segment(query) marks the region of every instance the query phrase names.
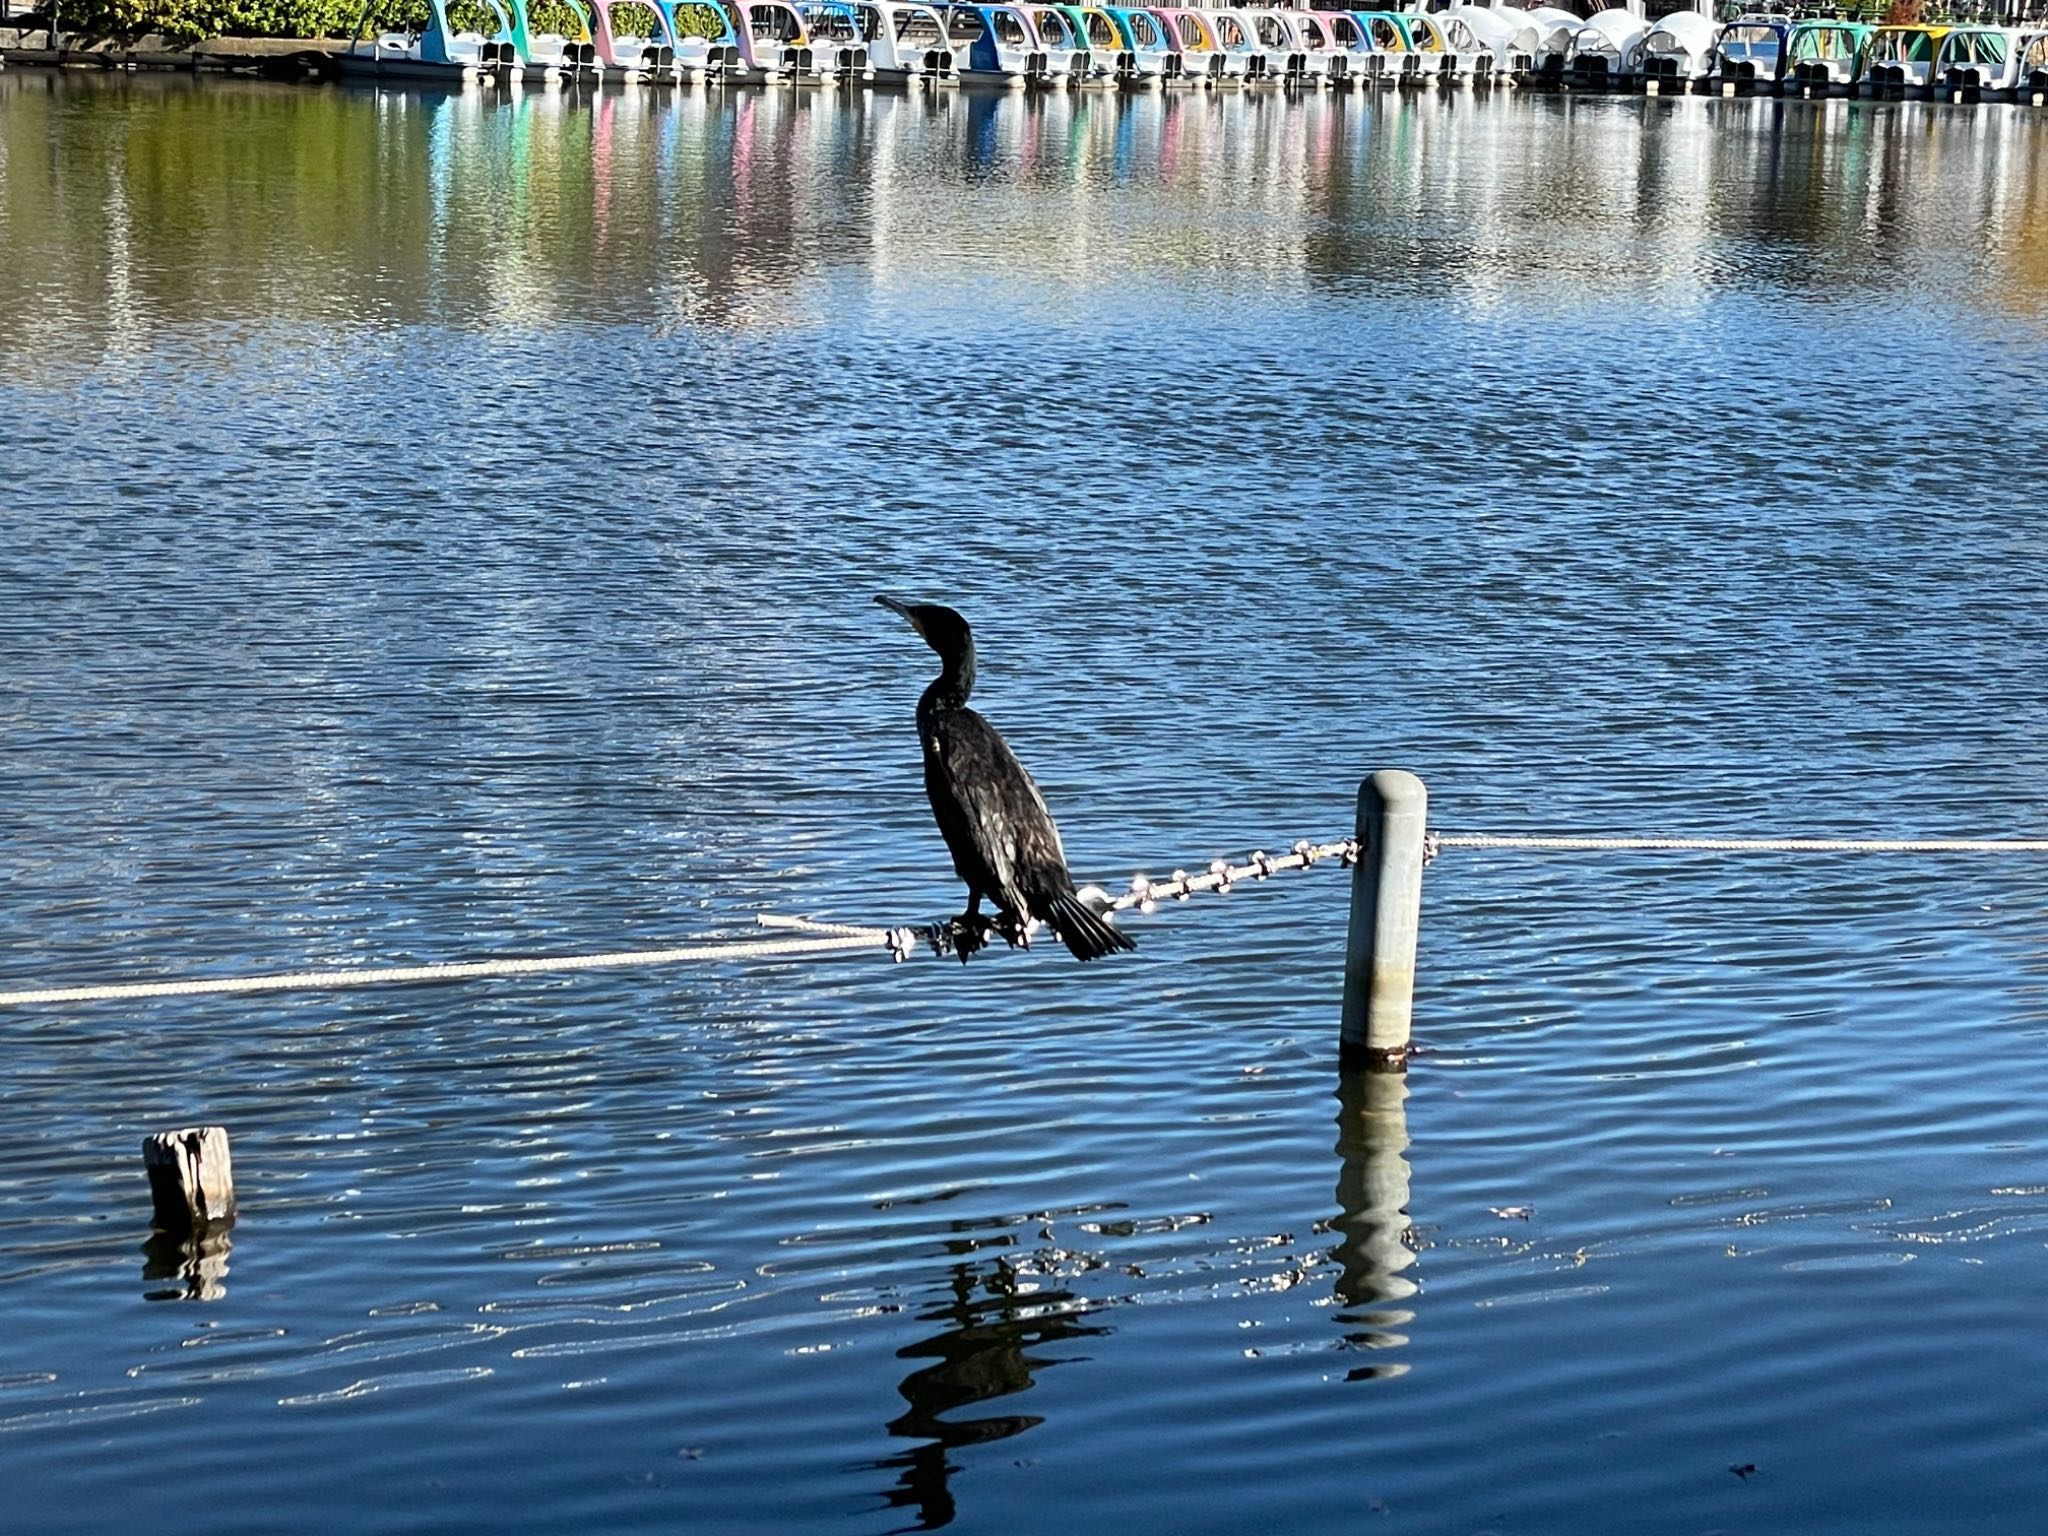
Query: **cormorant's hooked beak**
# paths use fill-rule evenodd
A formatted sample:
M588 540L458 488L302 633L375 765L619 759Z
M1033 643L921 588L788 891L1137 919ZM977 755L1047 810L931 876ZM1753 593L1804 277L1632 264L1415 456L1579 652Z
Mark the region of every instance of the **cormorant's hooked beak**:
M925 633L923 626L913 610L912 606L892 597L878 595L875 599L876 603L904 618L922 638Z

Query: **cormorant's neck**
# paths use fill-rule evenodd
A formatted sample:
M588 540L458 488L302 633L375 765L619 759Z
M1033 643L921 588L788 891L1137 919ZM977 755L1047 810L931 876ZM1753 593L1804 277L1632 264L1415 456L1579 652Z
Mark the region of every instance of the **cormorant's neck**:
M976 678L976 663L971 640L960 649L942 656L942 673L924 691L919 704L919 715L924 716L965 707Z

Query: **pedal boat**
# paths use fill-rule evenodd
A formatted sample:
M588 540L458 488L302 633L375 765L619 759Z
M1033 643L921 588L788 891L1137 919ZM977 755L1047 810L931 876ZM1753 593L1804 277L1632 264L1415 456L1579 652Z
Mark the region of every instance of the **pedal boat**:
M1569 11L1553 6L1514 7L1500 6L1494 8L1504 16L1524 20L1537 30L1532 51L1535 57L1534 80L1554 85L1562 82L1573 40L1585 23L1582 18Z
M1334 56L1326 70L1326 78L1333 88L1350 86L1362 89L1380 84L1387 71L1389 56L1374 49L1368 27L1358 14L1347 11L1310 10L1304 14L1319 22L1327 35Z
M1468 83L1484 74L1491 75L1492 63L1490 51L1481 47L1468 25L1450 19L1444 12L1415 12L1401 14L1422 77L1443 84Z
M1283 78L1286 83L1301 89L1312 90L1348 84L1352 60L1350 52L1336 44L1328 18L1324 14L1303 10L1270 12L1260 11L1248 12L1256 18L1270 14L1279 17L1292 32L1299 62L1297 74L1293 55Z
M811 0L796 7L811 49L813 63L820 77L840 84L869 83L875 78L871 60L871 48L863 28L862 19L848 0Z
M2024 34L2019 29L1984 25L1958 26L1942 39L1934 61L1933 78L1937 95L1956 104L2015 100L2021 87Z
M2030 30L2021 38L2018 100L2034 106L2048 105L2048 31Z
M1352 15L1364 33L1369 47L1383 61L1373 76L1379 83L1389 85L1416 85L1422 83L1425 75L1434 76L1438 64L1432 59L1426 68L1416 50L1405 18L1397 13L1385 11L1353 11Z
M1934 77L1934 60L1951 28L1938 26L1915 25L1911 26L1880 26L1874 30L1869 46L1866 68L1860 84L1860 94L1877 99L1898 99L1931 95Z
M1223 53L1217 49L1217 39L1198 10L1175 10L1166 6L1153 6L1149 12L1165 35L1165 42L1180 61L1180 71L1175 77L1193 86L1212 86L1223 79Z
M1353 61L1351 75L1358 87L1392 87L1398 85L1405 48L1397 29L1376 39L1370 17L1364 12L1343 12L1330 22L1333 38L1348 51Z
M1489 62L1483 71L1475 70L1474 81L1518 83L1532 78L1536 71L1541 28L1525 11L1460 4L1440 13L1439 20L1448 25L1454 23L1466 29L1477 48L1483 50Z
M1370 43L1389 60L1382 76L1398 85L1422 85L1448 82L1457 76L1458 63L1435 16L1414 12L1354 12L1366 26Z
M898 3L894 0L851 0L851 7L868 48L873 81L879 84L957 84L952 50L948 44L944 19L937 8L926 4Z
M1119 84L1130 89L1148 89L1185 82L1182 56L1169 37L1164 21L1148 9L1112 6L1100 10L1116 27L1119 41L1112 57L1112 74Z
M739 58L730 12L722 6L686 0L643 0L663 16L675 54L675 78L696 83L722 78L729 62ZM712 16L720 30L716 36L685 32L681 8L688 5L692 26L703 16Z
M1116 64L1117 56L1124 49L1123 32L1118 22L1104 9L1096 5L1060 4L1055 7L1070 23L1081 49L1085 49L1090 55L1090 73L1087 84L1114 85L1121 79Z
M1415 83L1447 83L1455 77L1456 63L1434 16L1415 12L1396 13L1396 18L1407 40L1409 52L1415 60Z
M590 12L582 0L562 0L576 21L577 36L533 32L526 0L510 0L515 35L523 63L522 77L528 82L598 83L604 72L598 59L590 23Z
M672 20L665 9L628 0L593 0L591 21L596 59L604 81L610 85L646 82L673 83L680 77ZM612 12L630 5L635 10L645 10L657 19L652 35L645 37L615 31Z
M1823 97L1853 94L1867 66L1867 49L1873 29L1869 24L1830 20L1797 22L1791 29L1786 48L1789 65L1780 85L1783 93L1808 97Z
M1715 68L1715 47L1720 30L1708 16L1698 11L1680 11L1661 16L1644 39L1641 58L1641 76L1646 93L1674 92L1681 93L1705 89Z
M432 81L460 85L491 77L507 77L520 66L511 15L501 0L483 0L499 24L490 39L474 31L454 32L447 13L445 0L430 0L427 28L420 32L383 32L371 38L354 40L335 60L339 74L350 77Z
M1574 35L1566 63L1566 80L1580 88L1626 88L1632 86L1641 72L1645 44L1652 28L1646 19L1624 9L1616 8L1598 12Z
M1333 60L1351 66L1329 43L1329 31L1306 10L1281 10L1272 6L1250 6L1237 12L1251 30L1251 37L1265 54L1269 79L1293 90L1321 90Z
M816 54L799 11L786 0L716 0L727 15L728 44L720 61L723 77L742 84L816 84L819 78Z
M1226 65L1210 24L1201 11L1171 8L1153 8L1150 13L1159 20L1181 61L1180 76L1193 84L1214 87L1223 83Z
M1475 23L1474 17L1481 14L1476 7L1462 7L1411 18L1411 22L1424 22L1435 33L1439 52L1445 61L1438 73L1448 82L1479 84L1492 84L1499 69L1499 60L1491 38L1496 35L1493 29L1501 24L1494 17Z
M1776 92L1789 64L1788 39L1794 24L1787 16L1753 13L1740 16L1722 30L1715 49L1715 79L1723 96L1765 91Z
M1206 8L1203 13L1209 19L1219 47L1225 57L1225 83L1246 86L1278 85L1286 66L1286 51L1272 52L1261 39L1254 19L1247 11L1233 8Z
M946 10L949 45L954 55L955 67L962 85L1020 88L1030 83L1045 83L1051 75L1052 63L1041 46L1026 10L1016 5L953 5Z
M1047 79L1073 85L1088 85L1097 79L1099 62L1101 78L1108 80L1111 70L1108 60L1098 61L1087 43L1083 32L1065 7L1053 5L1032 5L1023 7L1049 63Z

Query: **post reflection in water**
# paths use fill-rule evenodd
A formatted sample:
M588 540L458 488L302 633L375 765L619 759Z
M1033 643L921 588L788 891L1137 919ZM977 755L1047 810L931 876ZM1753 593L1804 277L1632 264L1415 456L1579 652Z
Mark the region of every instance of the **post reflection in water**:
M943 1323L941 1330L896 1351L899 1359L922 1362L897 1387L909 1407L886 1426L890 1435L921 1443L872 1465L897 1474L896 1484L882 1495L889 1506L916 1511L916 1529L938 1529L955 1519L952 1450L1007 1439L1041 1424L1042 1417L1017 1412L952 1419L955 1410L1026 1391L1042 1368L1084 1357L1072 1354L1041 1354L1034 1351L1111 1331L1088 1320L1105 1302L1081 1297L1068 1288L1036 1289L1020 1281L1020 1266L1000 1254L991 1261L965 1261L951 1266L945 1296L920 1314L922 1321ZM965 1237L947 1246L973 1251L982 1241Z
M1415 1318L1411 1308L1386 1305L1411 1299L1420 1288L1409 1272L1417 1262L1418 1248L1408 1211L1411 1171L1405 1153L1409 1143L1405 1106L1408 1090L1406 1074L1360 1071L1344 1073L1339 1082L1336 1150L1341 1159L1336 1191L1339 1213L1330 1224L1339 1239L1332 1253L1340 1269L1333 1288L1349 1346L1372 1350L1395 1349L1408 1342L1401 1330ZM1403 1375L1409 1368L1405 1362L1391 1360L1355 1367L1346 1378L1355 1381Z
M232 1242L229 1231L216 1229L195 1237L176 1236L155 1231L143 1246L142 1278L149 1283L143 1298L150 1301L183 1300L218 1301L227 1294L226 1279ZM160 1284L165 1281L177 1282L172 1287Z

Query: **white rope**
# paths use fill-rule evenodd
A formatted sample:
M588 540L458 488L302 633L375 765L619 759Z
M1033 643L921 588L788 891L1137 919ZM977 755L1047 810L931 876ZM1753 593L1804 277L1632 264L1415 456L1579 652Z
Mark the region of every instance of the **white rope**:
M952 945L949 923L888 928L852 926L773 914L757 914L760 926L815 936L763 942L744 941L586 955L487 960L395 967L378 966L254 976L42 988L0 992L0 1008L32 1004L114 1001L219 994L321 990L650 966L696 961L804 958L827 954L882 949L900 962L926 943L942 954ZM1150 913L1160 899L1182 899L1202 891L1227 892L1236 881L1262 880L1275 871L1307 867L1328 856L1352 860L1357 843L1348 839L1328 844L1296 843L1293 853L1275 858L1256 852L1243 867L1216 859L1201 876L1178 871L1164 883L1136 877L1129 892L1113 901L1097 888L1089 888L1101 907L1119 911L1134 907Z
M807 918L765 913L756 914L756 921L760 926L786 930L861 939L878 944L888 943L892 931L878 928L830 923Z
M1430 834L1434 849L1601 851L1612 850L1842 852L1934 853L1967 852L2048 852L2048 839L1929 839L1907 840L1783 838L1677 838L1561 836L1517 836L1482 834Z
M893 933L884 929L844 929L829 937L761 942L746 941L573 956L516 958L397 967L368 966L343 970L311 971L270 975L52 988L0 992L0 1007L28 1004L127 1000L198 995L333 989L409 983L425 983L612 968L641 967L692 961L796 958L890 946Z
M321 990L654 966L687 962L791 959L881 949L902 961L924 943L943 953L951 943L949 923L889 928L852 926L762 913L756 920L763 926L811 936L786 940L740 941L583 955L496 959L399 967L377 966L253 976L41 988L0 992L0 1008L30 1004L110 1001L220 994ZM1676 838L1430 834L1425 843L1426 860L1443 850L1892 852L1909 853L2048 852L2048 839L1930 839L1912 840ZM1176 869L1165 881L1134 875L1127 892L1113 898L1096 886L1081 893L1105 911L1154 913L1159 902L1210 892L1226 895L1236 884L1262 881L1277 872L1308 868L1326 859L1355 864L1360 845L1350 838L1321 843L1298 841L1287 855L1254 852L1243 865L1217 858L1199 875Z

